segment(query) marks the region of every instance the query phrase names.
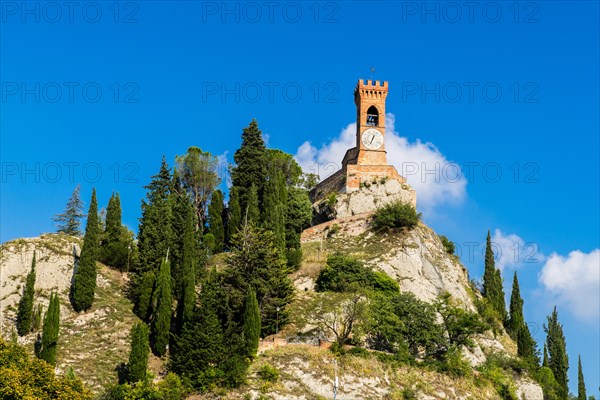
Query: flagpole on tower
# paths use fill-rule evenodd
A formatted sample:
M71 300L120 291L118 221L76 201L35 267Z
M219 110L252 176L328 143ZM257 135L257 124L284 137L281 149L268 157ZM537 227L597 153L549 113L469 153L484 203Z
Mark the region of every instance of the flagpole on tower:
M375 71L375 68L373 67L371 67L371 77L370 75L371 82L373 79L373 75Z

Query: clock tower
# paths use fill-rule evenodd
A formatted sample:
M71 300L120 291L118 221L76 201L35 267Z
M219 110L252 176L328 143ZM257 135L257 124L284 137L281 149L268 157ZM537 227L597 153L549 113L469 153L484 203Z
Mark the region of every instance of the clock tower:
M412 203L416 203L414 192L406 183L406 179L398 173L394 166L388 164L385 142L385 108L388 91L388 82L384 82L360 79L354 90L354 100L356 107L356 146L347 150L339 170L319 183L310 193L311 200L316 201L324 198L333 192L350 193L365 189L372 190L376 186L386 185L386 192L392 191L411 193L408 197Z
M357 115L357 142L356 147L358 151L356 163L362 165L387 165L387 161L385 147L385 103L388 92L388 82L370 81L365 82L360 79L354 91L354 100L356 105Z

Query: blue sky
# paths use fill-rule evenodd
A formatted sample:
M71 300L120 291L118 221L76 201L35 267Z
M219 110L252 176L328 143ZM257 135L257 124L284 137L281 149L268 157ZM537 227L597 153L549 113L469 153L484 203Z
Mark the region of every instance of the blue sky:
M121 194L125 223L136 230L143 190L164 154L169 162L193 144L230 161L239 144L241 129L256 117L270 145L297 155L305 168L319 168L322 175L347 146L355 115L352 93L357 79L373 77L391 82L386 112L395 129L387 129L388 159L410 175L425 222L460 245L463 261L474 279L482 276L482 250L488 228L498 245L507 292L517 269L525 302L525 313L539 342L545 338L541 327L555 303L565 328L571 363L571 387L576 388L576 354L581 353L589 392L598 391L600 371L599 222L599 108L598 3L593 1L481 2L471 8L460 2L255 2L147 1L135 2L25 3L0 1L1 149L2 177L0 241L53 231L51 216L61 211L77 182L87 202L94 185L104 206L113 190Z

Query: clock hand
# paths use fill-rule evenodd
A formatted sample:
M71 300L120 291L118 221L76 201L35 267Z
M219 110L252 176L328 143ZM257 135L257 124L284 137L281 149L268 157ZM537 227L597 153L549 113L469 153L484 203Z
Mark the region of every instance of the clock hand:
M372 139L371 139L370 143L371 145L375 137L375 135L372 135Z

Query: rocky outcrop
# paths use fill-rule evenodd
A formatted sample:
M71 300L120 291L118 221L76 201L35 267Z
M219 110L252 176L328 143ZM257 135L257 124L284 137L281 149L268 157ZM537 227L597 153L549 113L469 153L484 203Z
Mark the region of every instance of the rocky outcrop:
M392 179L381 178L370 182L361 183L361 189L347 192L332 192L324 198L314 203L313 208L314 219L313 224L317 224L336 219L343 219L355 216L368 214L385 205L394 202L399 201L412 204L416 206L416 193L408 184Z

